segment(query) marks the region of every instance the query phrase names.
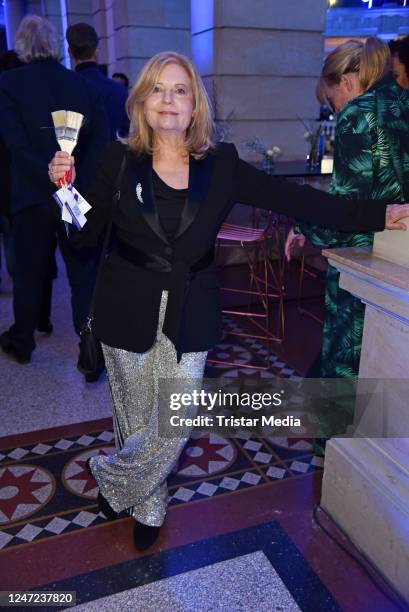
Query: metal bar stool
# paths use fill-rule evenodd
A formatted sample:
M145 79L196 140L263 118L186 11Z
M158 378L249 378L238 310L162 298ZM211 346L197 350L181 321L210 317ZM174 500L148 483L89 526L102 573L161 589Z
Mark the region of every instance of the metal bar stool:
M282 236L277 216L269 212L263 228L255 227L248 227L226 223L221 228L218 234L217 253L223 248L241 248L245 254L249 273L247 288L243 288L228 286L222 287L222 291L239 294L247 298L247 305L242 308L224 308L221 313L228 315L244 317L253 326L254 331L239 331L227 330L226 334L263 341L266 347L266 353L261 359L266 364L262 366L244 364L239 367L253 369L268 370L271 366L270 358L272 342L281 342L284 337L285 326L284 315L284 278L285 260L283 254ZM238 365L233 362L224 361L215 359L208 359L209 363L215 363L227 365ZM271 300L275 300L277 307L277 314L273 318L270 311ZM254 298L258 298L260 309L255 308ZM274 247L278 248L278 252L273 255ZM259 219L255 225L261 224Z
M300 261L300 266L298 282L297 309L301 314L309 317L318 323L323 324L324 320L303 306L302 305L304 280L305 276L309 276L311 278L317 278L317 274L311 271L306 268L306 256L303 252Z

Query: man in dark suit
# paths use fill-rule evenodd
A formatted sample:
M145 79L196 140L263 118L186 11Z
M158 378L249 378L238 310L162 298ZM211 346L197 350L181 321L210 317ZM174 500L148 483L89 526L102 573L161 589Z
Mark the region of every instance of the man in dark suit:
M85 193L95 172L97 161L108 139L107 117L96 88L85 79L62 66L58 61L60 46L55 29L45 18L27 15L22 21L16 35L16 52L27 65L0 76L0 133L11 155L11 201L12 229L16 255L13 303L15 321L11 328L0 336L1 347L20 363L29 363L35 345L34 332L37 325L50 259L56 234L66 266L71 289L74 326L78 334L89 312L98 261L98 249L80 249L77 253L69 244L57 205L52 198L54 187L48 178L48 163L58 149L51 115L53 111L65 109L81 113L85 117L74 154L77 161L78 173L76 184L79 191Z
M110 140L116 140L118 136L126 136L129 129L129 121L125 111L125 105L127 97L127 92L120 84L105 76L98 67L97 63L98 53L98 36L94 28L86 23L78 23L68 27L66 37L69 47L68 51L75 66L75 71L93 82L99 91L108 116L110 135Z
M1 187L0 194L0 234L2 233L5 258L6 262L7 271L10 277L14 278L14 249L11 230L10 208L11 194L10 154L2 139L0 139L0 183ZM50 320L52 293L52 284L57 272L55 257L55 252L53 252L50 261L48 279L44 291L44 295L37 330L48 334L52 332L53 327ZM14 50L9 50L0 55L0 73L20 67L24 65L18 57ZM0 271L1 269L1 255L0 257ZM55 248L57 241L55 238Z
M10 207L11 187L10 164L10 155L2 139L0 137L0 183L1 187L0 192L0 234L2 234L3 244L7 270L10 277L13 277L14 269L14 251L12 243L10 224ZM0 74L8 70L11 70L21 66L22 64L14 50L9 50L0 55ZM0 274L2 265L1 244L0 245Z

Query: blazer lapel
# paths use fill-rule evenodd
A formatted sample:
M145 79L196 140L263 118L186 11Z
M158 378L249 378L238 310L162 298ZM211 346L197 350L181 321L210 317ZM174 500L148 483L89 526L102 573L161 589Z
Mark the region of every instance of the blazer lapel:
M213 168L213 155L208 155L203 159L197 160L190 156L189 161L189 175L188 196L187 201L183 209L179 226L174 238L178 238L181 234L185 232L194 220L207 194Z
M165 243L170 244L162 228L155 203L152 186L152 156L144 155L139 158L129 152L128 175L135 198L136 203L145 220L151 228ZM189 181L187 201L183 209L179 226L174 238L177 238L186 231L194 220L207 194L213 169L213 155L207 155L204 159L196 160L190 155L189 162Z
M136 204L145 220L156 235L162 239L165 243L169 243L160 223L157 210L155 204L152 187L152 157L149 155L144 155L140 157L136 157L131 151L128 155L129 164L127 164L128 176L134 196Z

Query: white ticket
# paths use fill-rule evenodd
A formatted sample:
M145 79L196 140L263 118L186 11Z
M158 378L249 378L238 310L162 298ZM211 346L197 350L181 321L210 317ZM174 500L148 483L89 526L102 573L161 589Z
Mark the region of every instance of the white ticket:
M68 185L61 188L53 194L54 198L60 207L62 212L62 220L71 224L75 225L78 229L82 229L85 225L87 221L85 214L92 208L89 204L72 185Z

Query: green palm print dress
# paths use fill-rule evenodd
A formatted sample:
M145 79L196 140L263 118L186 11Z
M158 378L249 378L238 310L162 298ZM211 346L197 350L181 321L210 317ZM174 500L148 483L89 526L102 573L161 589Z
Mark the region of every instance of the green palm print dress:
M392 203L409 201L409 90L400 88L391 76L377 83L369 90L346 105L339 114L336 127L334 151L334 169L330 189L330 193L354 199L382 199ZM334 267L328 266L325 300L325 316L319 376L332 378L357 376L359 367L365 307L361 301L339 287L339 274ZM317 247L351 247L372 245L374 234L352 234L299 224L295 231L300 231Z

